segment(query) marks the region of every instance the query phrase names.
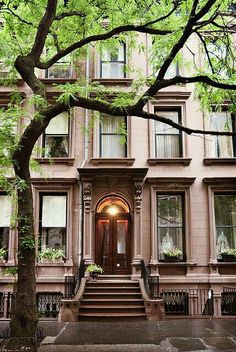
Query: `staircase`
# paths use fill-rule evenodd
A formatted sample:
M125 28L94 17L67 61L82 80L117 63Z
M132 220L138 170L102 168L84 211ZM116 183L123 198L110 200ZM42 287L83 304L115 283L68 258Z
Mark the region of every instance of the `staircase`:
M96 321L115 320L129 320L146 319L144 303L140 289L139 282L131 280L129 275L100 275L96 280L91 280L86 282L85 290L81 301L80 302L78 320Z

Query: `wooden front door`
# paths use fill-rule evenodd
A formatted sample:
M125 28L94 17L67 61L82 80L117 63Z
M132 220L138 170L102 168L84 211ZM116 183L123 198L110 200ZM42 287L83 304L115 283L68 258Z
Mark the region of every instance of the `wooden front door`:
M130 243L129 214L121 214L114 216L110 216L107 214L97 214L96 223L96 263L102 266L105 274L130 274L130 262L131 258L130 251L131 246Z

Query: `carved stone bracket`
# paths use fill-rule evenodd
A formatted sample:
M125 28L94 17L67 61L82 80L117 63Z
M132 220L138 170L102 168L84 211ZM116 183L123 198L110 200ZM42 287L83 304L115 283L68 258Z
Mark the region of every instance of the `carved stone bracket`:
M92 184L90 182L87 182L83 183L83 194L84 208L86 213L90 212L91 207L92 193Z
M142 198L143 182L135 182L134 185L134 194L135 192L134 196L136 211L140 212L139 211L141 210Z

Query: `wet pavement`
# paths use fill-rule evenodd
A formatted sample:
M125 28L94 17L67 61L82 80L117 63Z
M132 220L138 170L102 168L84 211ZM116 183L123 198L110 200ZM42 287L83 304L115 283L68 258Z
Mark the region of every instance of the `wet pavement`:
M68 349L70 345L76 346L80 349L72 349L74 351L154 351L167 351L171 352L186 351L210 351L214 352L227 351L236 351L236 319L181 319L177 320L154 321L120 322L89 322L67 323L63 325L55 325L54 327L59 333L55 333L53 338L44 340L44 343L50 342L50 345L43 345L39 351L59 351L59 345L65 351L72 351ZM45 334L49 328L53 331L49 324L43 328ZM54 348L56 349L49 349L50 346ZM47 333L47 336L52 336Z
M119 351L126 352L140 351L147 352L151 351L170 352L201 352L205 351L218 352L236 352L236 319L181 319L177 320L154 321L102 322L58 323L54 321L40 321L39 326L43 328L43 333L45 337L39 350L41 352L75 352L79 351L90 352L98 352L102 351L107 352ZM3 329L3 322L0 322L0 328Z

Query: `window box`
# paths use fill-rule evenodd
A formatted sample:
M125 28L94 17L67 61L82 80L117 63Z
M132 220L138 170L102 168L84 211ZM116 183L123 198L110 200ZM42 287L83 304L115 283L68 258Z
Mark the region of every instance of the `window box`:
M222 261L225 262L236 262L236 256L228 254L221 253L223 254L221 254L222 258Z

